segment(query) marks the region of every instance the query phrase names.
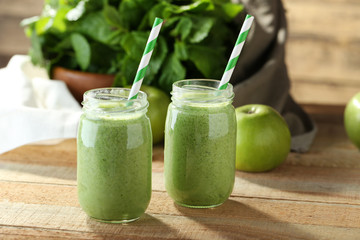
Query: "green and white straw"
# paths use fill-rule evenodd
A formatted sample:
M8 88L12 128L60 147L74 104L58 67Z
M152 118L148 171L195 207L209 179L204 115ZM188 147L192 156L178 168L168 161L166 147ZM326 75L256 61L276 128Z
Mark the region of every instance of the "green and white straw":
M143 55L138 68L129 96L127 100L136 99L139 91L146 72L154 48L161 28L162 26L163 20L159 18L156 18L155 20L148 39L146 46L144 50Z
M241 52L247 36L249 32L251 26L254 19L254 17L250 15L247 15L241 29L239 34L235 45L232 52L221 80L218 88L219 90L226 89L231 77Z

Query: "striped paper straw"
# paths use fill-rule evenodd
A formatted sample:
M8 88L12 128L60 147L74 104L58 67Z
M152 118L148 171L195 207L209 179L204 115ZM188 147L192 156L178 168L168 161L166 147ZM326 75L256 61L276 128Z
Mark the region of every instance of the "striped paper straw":
M159 18L156 18L155 20L148 39L146 46L144 50L143 55L138 68L129 96L127 100L136 99L139 91L146 72L154 48L161 28L162 26L163 20Z
M242 49L251 26L254 19L254 17L250 15L247 15L241 29L236 42L225 70L221 80L218 88L219 90L226 89L237 62Z

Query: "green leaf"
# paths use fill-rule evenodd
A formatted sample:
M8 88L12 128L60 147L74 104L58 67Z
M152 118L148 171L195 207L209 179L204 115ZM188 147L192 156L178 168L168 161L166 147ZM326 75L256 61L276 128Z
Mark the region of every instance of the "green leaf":
M116 72L116 70L112 69L112 61L117 58L117 54L121 54L124 55L124 52L118 53L108 46L98 42L92 42L91 44L90 42L91 52L91 59L89 67L90 68L94 71L99 73L103 73L112 74Z
M167 92L170 92L172 88L172 84L177 81L180 80L184 79L186 75L186 71L185 67L181 64L180 60L177 58L175 54L170 54L166 59L159 78L159 84L162 89Z
M52 23L51 30L57 32L57 31L61 32L65 32L66 30L66 16L70 9L71 8L65 7L59 8L54 18Z
M43 34L52 26L53 20L51 17L41 17L35 24L35 30L37 35L41 35Z
M56 51L60 52L65 50L70 49L72 48L71 35L70 36L65 38L61 41L57 43L53 49L55 51Z
M189 35L192 28L192 22L190 18L186 17L182 17L178 23L177 24L175 28L171 31L171 35L175 37L180 36L181 36L181 40L184 41L188 36Z
M187 48L184 42L180 41L176 41L174 45L174 52L177 57L181 60L187 60L188 58Z
M146 45L147 40L148 36L148 33L144 32L134 31L135 32L128 33L122 38L121 43L120 43L123 48L129 57L139 61L141 58Z
M143 10L149 11L148 10L150 9L160 1L158 0L135 0L133 1L137 1ZM132 1L134 0L130 0Z
M118 39L119 41L118 35L121 33L117 30L114 30L108 23L104 16L103 12L93 12L83 17L78 21L72 26L71 31L80 33L89 37L95 40L105 44L111 44L109 45L119 44Z
M192 43L198 43L205 39L208 35L213 25L214 25L215 19L211 17L206 17L192 16L193 27L192 28L189 41Z
M226 63L225 63L223 67L221 63L222 63L226 62L226 60L223 55L221 51L219 51L216 49L211 49L205 46L193 45L189 46L188 45L188 50L189 58L195 65L198 70L207 78L219 79L226 66Z
M35 24L36 28L36 31L38 35L44 34L47 32L52 32L57 33L66 31L66 14L72 9L71 6L70 6L63 4L58 6L58 8L54 9L49 5L45 5L44 10L41 17L39 19Z
M86 7L85 7L88 2L89 1L79 1L75 7L69 11L68 11L66 15L66 19L69 21L76 21L82 17L85 13Z
M173 21L174 16L171 16L173 12L173 11L176 6L170 4L164 1L160 1L159 4L157 0L143 1L145 0L138 0L141 7L144 11L144 13L141 20L138 25L135 29L142 30L148 30L153 24L155 18L158 17L164 19L168 23L164 24L163 28L165 28L170 25L170 21Z
M157 17L164 19L167 19L176 11L177 7L176 5L173 5L164 1L162 1L156 5L148 11L147 18L148 16L148 22L149 26L152 26L154 19Z
M222 5L221 6L221 7L224 13L231 19L235 18L243 9L244 8L243 5L238 4L234 3L226 3Z
M180 20L183 16L172 16L171 18L167 19L166 20L166 24L164 24L163 28L168 28L169 26L172 30L174 24Z
M91 12L101 10L103 7L105 3L105 1L101 0L86 0L85 8L86 8L85 12L86 14Z
M238 29L233 20L242 9L242 5L234 4L232 0L45 0L45 6L40 17L24 20L23 24L31 39L32 45L30 53L33 61L50 69L55 65L103 73L116 73L116 85L124 86L132 83L146 44L149 33L156 16L165 20L144 80L144 84L151 84L170 92L173 82L188 77L211 78L219 79L225 68L228 57L233 47Z
M193 3L188 5L184 5L178 8L178 9L174 12L178 14L186 12L202 12L210 8L210 9L213 8L212 2L209 0L198 0Z
M143 9L142 8L140 3L136 0L124 0L120 3L119 8L119 12L123 25L128 29L136 29L140 24L144 14L145 14L145 10Z
M71 36L71 41L73 48L75 52L75 56L77 60L78 63L83 71L87 69L89 65L91 57L91 49L89 44L85 37L80 34L76 33L73 33Z
M203 46L207 46L210 48L225 49L223 48L227 49L227 53L229 56L235 43L236 42L237 36L240 30L240 26L232 25L231 24L232 28L228 28L229 24L228 24L224 21L217 20L212 27L208 37L201 43Z
M136 73L139 63L139 61L135 60L131 57L129 56L125 56L121 63L121 73L120 71L121 77L121 83L124 87L126 85L130 85L133 83Z
M116 8L107 4L104 6L104 10L103 10L105 18L109 24L123 30L126 28L123 25L121 16L119 13L116 9Z
M125 35L121 42L121 44L127 55L127 58L133 59L136 63L136 67L131 71L135 73L140 62L148 37L148 33L142 32L133 32ZM168 52L167 44L165 40L162 36L159 36L152 56L144 80L144 84L150 85L154 80L156 75L159 71L163 63ZM126 78L128 81L128 77L134 78L136 74L132 75L128 73L124 73ZM126 64L129 65L130 60L126 58ZM128 71L128 69L125 70Z

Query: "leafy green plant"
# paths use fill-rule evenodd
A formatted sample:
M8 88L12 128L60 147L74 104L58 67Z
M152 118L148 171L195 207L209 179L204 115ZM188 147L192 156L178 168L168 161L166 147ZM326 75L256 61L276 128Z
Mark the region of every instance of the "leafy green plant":
M174 81L187 78L208 78L219 79L224 69L239 30L232 21L243 9L242 5L232 3L228 0L46 0L41 16L25 19L22 23L32 44L29 54L34 64L46 67L50 74L54 65L82 71L111 74L115 74L114 86L121 86L130 85L134 79L139 62L155 17L159 17L165 20L144 80L144 84L156 86L169 92Z

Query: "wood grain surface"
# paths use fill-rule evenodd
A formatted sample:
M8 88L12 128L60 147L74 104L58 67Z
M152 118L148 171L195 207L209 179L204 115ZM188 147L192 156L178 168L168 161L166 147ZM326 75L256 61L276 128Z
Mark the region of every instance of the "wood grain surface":
M136 222L124 225L100 223L89 218L81 209L77 200L76 177L76 139L70 139L48 144L37 144L27 145L0 155L0 239L360 239L360 153L347 139L342 123L343 106L333 107L308 105L304 107L317 123L319 131L311 150L306 154L290 153L285 163L273 171L255 174L237 171L234 189L229 200L219 207L211 209L191 209L175 205L165 190L163 178L163 146L155 146L153 157L153 188L151 202L145 214Z
M344 104L356 93L360 91L360 40L360 5L360 1L352 0L283 0L285 6L288 23L288 40L286 50L286 58L289 74L292 81L292 93L297 101L303 103L334 104Z

